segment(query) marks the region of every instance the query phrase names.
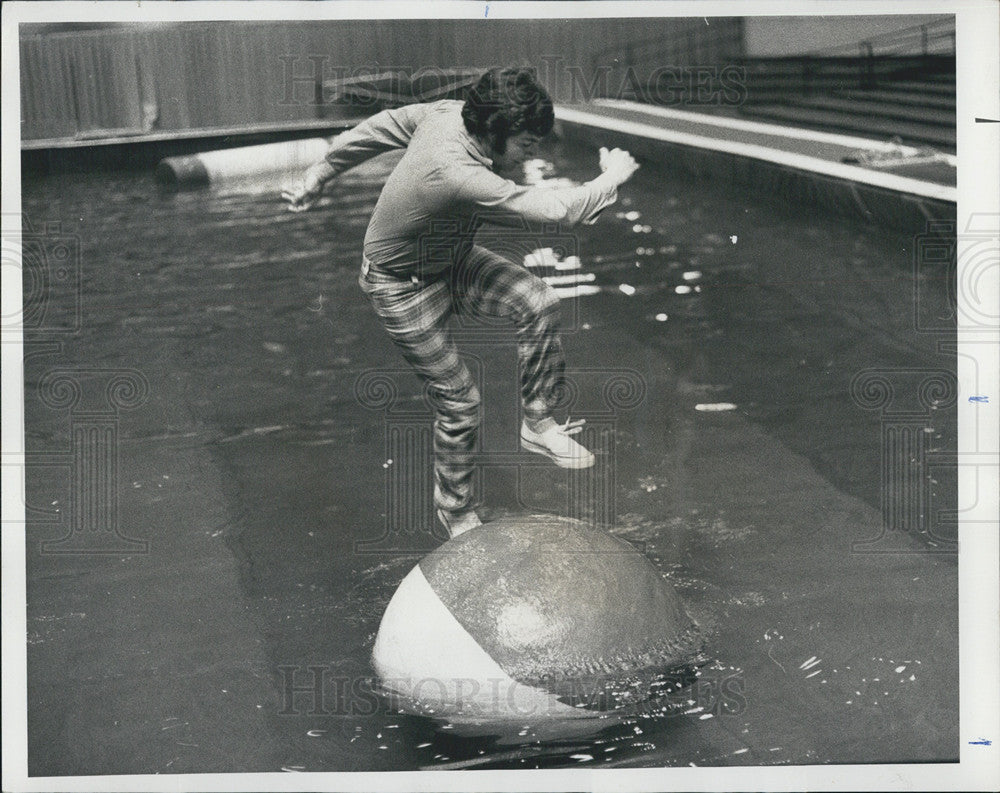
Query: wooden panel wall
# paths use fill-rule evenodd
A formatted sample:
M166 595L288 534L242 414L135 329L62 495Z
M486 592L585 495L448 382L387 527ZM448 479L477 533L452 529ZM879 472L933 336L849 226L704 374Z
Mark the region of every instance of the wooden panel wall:
M289 92L289 67L299 76L312 76L319 67L321 77L364 70L477 67L511 64L535 65L558 103L579 99L579 86L593 79L595 65L622 66L624 52L637 42L648 67L661 54L662 65L683 65L687 62L717 63L738 55L741 19L712 18L709 25L701 18L684 19L506 20L463 20L186 23L58 33L21 26L22 139L58 141L232 127L251 129L268 124L292 124L321 117L310 82L296 81ZM697 55L677 47L675 42L695 38L698 43Z

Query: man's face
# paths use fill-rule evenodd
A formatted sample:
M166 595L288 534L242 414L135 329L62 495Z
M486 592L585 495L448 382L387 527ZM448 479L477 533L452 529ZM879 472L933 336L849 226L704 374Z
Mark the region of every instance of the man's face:
M501 154L494 152L494 169L498 172L508 172L518 168L525 162L537 156L537 146L541 140L540 136L527 131L523 131L507 137L505 153Z

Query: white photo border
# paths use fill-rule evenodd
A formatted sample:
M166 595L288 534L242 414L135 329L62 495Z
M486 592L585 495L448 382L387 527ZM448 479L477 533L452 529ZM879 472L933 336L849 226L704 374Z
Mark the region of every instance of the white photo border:
M3 444L3 480L3 791L257 791L412 791L575 790L615 791L702 790L997 790L1000 764L1000 637L998 569L997 493L976 507L975 526L961 525L959 546L960 606L960 763L936 764L776 766L765 767L610 769L456 772L204 774L152 776L34 777L27 776L24 528L23 499L9 496L24 492L23 469L15 463L23 450L22 338L15 336L2 344ZM998 119L1000 4L989 0L946 2L716 2L472 2L260 2L12 2L3 4L3 144L2 201L4 213L20 213L20 158L18 24L39 22L168 21L259 20L481 18L497 19L623 16L723 16L917 14L955 14L957 27L957 71L958 229L963 229L974 212L1000 217L1000 123L976 123L974 118ZM979 390L989 387L987 404L959 405L959 456L972 449L997 456L1000 336L994 335L992 344L964 345L959 331L958 375L961 394L976 376ZM3 317L19 314L22 291L18 274L3 269ZM972 466L960 467L959 490L977 487ZM996 267L982 286L1000 304ZM971 438L967 416L975 409L981 434Z

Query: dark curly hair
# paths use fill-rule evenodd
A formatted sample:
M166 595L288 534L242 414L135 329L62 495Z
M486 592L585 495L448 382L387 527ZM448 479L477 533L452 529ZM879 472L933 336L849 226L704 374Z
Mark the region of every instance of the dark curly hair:
M473 135L489 140L496 152L502 155L506 150L506 142L509 137L523 131L528 131L541 137L546 135L553 129L554 117L552 101L546 90L537 82L534 68L497 68L486 72L469 94L462 110L462 116L467 130Z

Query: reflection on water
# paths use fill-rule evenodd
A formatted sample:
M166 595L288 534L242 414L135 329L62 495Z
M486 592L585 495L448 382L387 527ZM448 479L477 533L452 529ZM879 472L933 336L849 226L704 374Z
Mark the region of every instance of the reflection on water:
M374 679L366 681L380 697L379 715L371 725L355 725L348 742L353 744L367 740L376 743L378 751L405 753L409 749L416 749L420 767L434 769L503 768L507 767L540 768L582 764L605 764L625 761L628 757L653 751L670 726L670 720L687 717L703 721L745 706L738 686L724 686L721 681L737 679L737 670L715 664L703 680L700 672L692 672L685 678L674 677L663 682L672 690L634 707L597 714L578 719L532 719L524 721L456 721L416 716L396 710L393 696L379 689ZM336 730L311 729L306 734L309 738L337 739ZM415 734L427 738L410 747L404 746L405 736ZM706 682L712 674L719 678L713 683Z

